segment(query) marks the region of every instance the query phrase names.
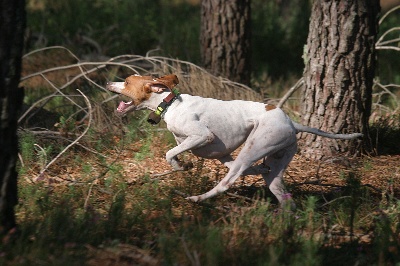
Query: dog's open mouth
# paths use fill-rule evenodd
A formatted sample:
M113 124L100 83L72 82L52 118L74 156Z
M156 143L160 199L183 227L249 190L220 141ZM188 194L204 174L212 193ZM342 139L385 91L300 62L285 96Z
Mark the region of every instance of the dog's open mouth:
M130 107L134 106L133 105L133 102L131 101L127 102L121 101L119 104L118 109L117 107L117 112L121 113L125 113L129 108Z
M118 106L116 110L116 113L120 115L124 115L129 112L132 111L136 110L136 105L135 107L134 103L131 98L124 95L120 95L121 97L121 101Z

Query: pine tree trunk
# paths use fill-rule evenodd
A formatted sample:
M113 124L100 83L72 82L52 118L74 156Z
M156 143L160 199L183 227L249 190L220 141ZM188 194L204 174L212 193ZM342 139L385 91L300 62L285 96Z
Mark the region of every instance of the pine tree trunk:
M224 77L234 81L246 84L250 84L250 39L251 35L250 26L250 0L237 1L223 0L203 0L201 10L201 36L200 36L202 60L205 68L215 75Z
M0 0L0 102L0 233L6 232L16 226L14 211L14 207L17 203L17 179L16 164L18 156L17 122L18 118L18 113L22 105L23 95L23 88L17 88L20 80L21 66L21 59L23 48L23 37L25 25L25 0Z
M328 139L305 133L301 133L302 152L307 156L314 159L341 154L352 155L359 154L363 147L369 151L371 147L368 130L368 121L371 110L371 102L373 81L375 69L375 44L378 28L378 22L377 18L380 8L378 0L365 1L361 0L336 0L330 1L324 0L322 1L314 1L310 23L308 40L304 55L305 67L304 73L305 85L305 90L303 94L302 116L302 123L314 127L327 131L338 133L347 133L360 132L364 133L363 143L358 140L342 141Z

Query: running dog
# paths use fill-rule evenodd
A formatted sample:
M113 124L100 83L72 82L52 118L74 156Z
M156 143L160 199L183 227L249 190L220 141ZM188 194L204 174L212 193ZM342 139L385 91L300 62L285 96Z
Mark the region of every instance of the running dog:
M194 155L210 159L217 159L229 168L227 175L211 190L201 195L193 196L186 198L195 202L201 201L214 196L227 190L239 176L261 174L272 192L281 204L287 199L287 193L282 179L284 172L297 150L297 142L296 133L301 132L307 132L328 138L343 139L351 139L361 137L362 133L346 134L337 134L329 133L295 123L279 108L272 105L256 102L239 100L225 101L179 93L175 87L179 82L175 75L169 75L158 78L147 76L131 75L123 82L107 82L106 89L127 96L132 100L128 102L121 102L118 107L117 112L124 114L130 111L142 109L149 109L153 111L149 117L149 122L156 124L162 118L166 123L168 129L175 138L177 145L166 153L166 160L176 170L186 170L187 166L179 161L177 155L190 150ZM243 144L244 144L235 160L230 154ZM263 163L254 165L259 159L263 159Z

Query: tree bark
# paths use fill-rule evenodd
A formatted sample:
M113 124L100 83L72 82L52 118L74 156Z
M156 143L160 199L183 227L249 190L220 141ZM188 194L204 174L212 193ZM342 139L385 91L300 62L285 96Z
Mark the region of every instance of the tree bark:
M362 143L358 140L342 141L328 139L305 133L301 134L302 153L313 159L320 159L327 156L334 156L339 154L356 155L363 149L371 150L371 142L369 137L368 122L371 111L371 102L373 81L375 70L375 45L378 29L378 15L380 8L378 0L365 1L361 0L336 0L330 1L322 0L313 2L312 12L307 43L303 57L305 62L304 78L305 82L302 104L302 123L314 127L327 131L338 133L362 132L364 136Z
M251 68L250 65L251 54L250 43L251 34L250 25L250 0L237 0L233 1L227 0L203 0L201 7L201 37L200 35L202 61L205 68L215 75L222 76L231 80L249 85Z
M14 208L17 203L17 177L16 166L18 151L17 126L18 115L23 99L23 89L18 87L20 79L21 67L21 59L23 48L23 40L25 25L25 0L0 0L0 234L8 231L16 226Z

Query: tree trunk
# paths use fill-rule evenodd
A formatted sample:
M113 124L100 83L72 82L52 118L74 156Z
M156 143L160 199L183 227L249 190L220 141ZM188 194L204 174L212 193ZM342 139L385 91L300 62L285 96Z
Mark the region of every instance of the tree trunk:
M338 133L347 133L360 132L364 134L363 143L358 140L342 141L328 139L305 133L301 133L302 152L307 156L314 159L320 159L326 156L334 156L339 154L354 155L359 154L363 147L369 151L371 147L368 126L368 121L371 110L371 102L373 81L375 69L375 44L378 28L378 22L377 18L380 8L378 0L365 1L361 0L336 0L330 1L322 0L313 2L312 12L307 43L303 57L305 62L304 78L305 82L302 109L302 123L314 127L327 131Z
M250 83L250 39L251 35L250 26L250 0L237 0L233 1L227 0L203 0L201 8L201 36L200 36L202 60L205 68L215 75L222 76L231 80L249 85Z
M6 232L16 226L15 219L14 208L17 203L17 179L16 164L18 156L17 122L18 118L18 113L22 105L23 95L23 88L17 88L20 80L21 66L21 59L23 48L23 39L25 24L25 0L0 0L0 233Z

